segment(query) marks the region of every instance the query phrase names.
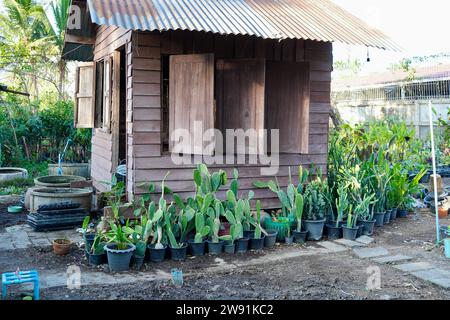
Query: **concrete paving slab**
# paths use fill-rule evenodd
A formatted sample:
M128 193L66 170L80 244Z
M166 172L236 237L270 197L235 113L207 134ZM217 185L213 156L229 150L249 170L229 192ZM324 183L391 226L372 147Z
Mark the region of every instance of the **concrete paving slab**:
M393 263L402 261L406 261L414 259L415 258L407 256L401 255L394 255L390 256L373 258L372 260L378 263L385 264L391 264Z
M374 242L374 238L364 235L356 239L356 242L359 242L366 245L372 244L370 243Z
M414 263L410 263L402 264L394 266L394 268L407 272L411 272L430 269L436 268L434 266L426 262L412 262Z
M374 248L357 248L353 249L353 252L360 258L364 258L362 259L377 257L389 255L389 252L383 247L376 247Z
M334 253L348 250L348 248L344 246L340 245L330 241L321 241L323 242L319 242L316 244Z
M334 242L345 246L348 247L352 248L353 247L359 247L364 246L366 245L360 242L344 239L337 239L339 240L334 240Z
M423 270L412 272L412 274L420 279L433 283L445 288L450 288L450 272L445 270L439 269L434 269Z

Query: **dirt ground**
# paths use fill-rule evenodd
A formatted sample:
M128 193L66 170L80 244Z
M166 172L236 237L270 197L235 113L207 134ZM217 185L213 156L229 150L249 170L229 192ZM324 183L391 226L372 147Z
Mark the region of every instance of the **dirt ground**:
M87 300L100 299L228 299L236 300L251 299L337 299L341 300L392 299L450 299L450 291L419 279L387 265L378 265L371 261L358 258L350 251L340 253L305 256L274 262L211 273L201 272L207 267L215 265L215 257L208 256L189 258L184 262L165 261L157 264L147 263L141 273L158 270L169 273L172 268L180 268L191 275L184 277L184 285L180 288L173 286L170 281L150 281L130 284L83 286L78 290L70 290L65 287L52 288L41 290L41 299ZM370 246L382 246L393 254L404 254L440 267L448 268L449 261L444 257L442 247L438 248L434 246L436 234L434 217L427 208L418 214L409 216L405 219L399 219L380 229L376 229L374 236L375 243ZM96 268L88 266L83 250L75 246L69 255L62 257L55 256L50 247L43 249L32 248L0 252L0 272L12 271L19 267L23 270L32 268L42 271L65 272L67 267L74 264L80 266L82 272L109 272L106 264ZM293 250L292 246L277 245L276 247L259 253L251 251L244 255L220 255L225 262L248 260L269 254ZM26 214L6 214L6 205L0 205L0 233L7 226L25 222ZM381 268L381 289L372 291L365 289L368 276L367 268L375 265ZM450 225L450 218L440 220L441 225ZM303 246L298 246L294 249L304 250ZM318 246L308 242L307 246Z
M19 197L2 196L0 200L0 233L7 227L16 225L26 223L27 217L27 212L24 208L21 213L8 213L7 209L9 205L21 205Z
M381 290L366 291L367 268L376 264L370 261L357 258L349 251L338 253L299 257L278 262L246 267L212 274L200 272L203 268L214 265L214 257L208 256L188 259L184 262L166 261L158 264L148 263L142 272L158 269L168 273L174 266L193 275L184 278L184 287L176 288L168 281L159 281L103 286L84 286L79 290L70 290L64 287L46 289L41 291L41 299L89 300L94 299L272 299L351 299L359 300L370 299L450 299L450 291L418 279L387 265L380 266L381 272ZM411 216L406 219L398 219L393 223L377 231L375 235L376 246L383 246L391 252L411 255L440 266L449 265L442 253L442 249L432 249L435 235L433 216L423 213L419 218ZM88 265L81 249L74 247L70 255L63 257L55 257L49 248L42 251L33 248L4 252L0 255L0 272L15 270L19 267L23 270L30 268L64 273L68 265L75 264L81 267L82 272L87 271L109 272L106 265L96 269ZM275 252L282 252L293 249L279 244L276 248L266 250L261 253L251 252L243 256L219 256L227 262L233 259L247 260ZM450 223L448 219L440 222ZM300 245L297 250L304 250ZM308 247L316 245L308 243Z

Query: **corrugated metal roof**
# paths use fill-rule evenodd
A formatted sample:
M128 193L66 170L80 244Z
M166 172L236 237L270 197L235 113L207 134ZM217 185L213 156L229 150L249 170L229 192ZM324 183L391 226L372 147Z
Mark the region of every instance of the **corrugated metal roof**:
M92 21L97 24L116 25L127 29L155 31L178 30L202 31L222 34L247 35L272 39L280 39L293 38L362 45L399 51L399 47L381 32L369 26L358 18L347 12L328 0L87 0Z

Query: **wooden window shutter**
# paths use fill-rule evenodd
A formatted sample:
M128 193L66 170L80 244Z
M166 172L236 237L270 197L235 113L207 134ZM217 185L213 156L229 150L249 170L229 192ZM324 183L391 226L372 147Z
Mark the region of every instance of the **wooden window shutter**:
M74 120L74 126L77 128L94 128L94 117L95 107L94 103L95 81L94 82L95 76L94 67L93 63L80 63L76 69L75 97Z
M279 129L279 149L280 153L286 153L307 154L309 147L309 116L310 94L310 67L308 62L287 62L283 61L273 62L267 62L266 77L266 109L267 129Z
M103 107L103 128L109 130L111 127L111 122L112 102L111 104L112 96L112 89L111 91L112 83L112 70L113 62L112 57L109 57L104 60L103 95L103 102L104 100Z
M169 143L170 151L174 151L182 153L197 154L203 153L204 147L210 143L207 142L203 143L202 137L195 137L194 132L194 121L202 121L203 132L214 127L214 54L193 54L191 55L176 55L170 56L169 77ZM190 134L190 139L183 140L176 143L183 151L173 149L175 144L170 137L175 129L186 129ZM212 154L212 152L207 152L207 154Z
M264 98L265 76L265 60L243 59L218 60L216 64L217 127L220 128L225 137L225 129L242 129L246 132L249 128L257 130L264 129ZM234 150L227 150L227 152L257 154L257 140L253 145L249 142L249 148L245 150L239 147Z

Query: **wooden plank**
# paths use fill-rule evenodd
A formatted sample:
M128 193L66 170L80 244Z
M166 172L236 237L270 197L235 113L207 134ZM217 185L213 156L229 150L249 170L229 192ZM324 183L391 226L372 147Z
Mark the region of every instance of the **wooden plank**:
M156 59L138 58L133 58L133 70L142 70L159 71L161 70L161 66L160 59Z
M159 109L141 108L135 108L133 112L134 112L134 115L135 119L144 120L161 120L161 112Z
M306 62L286 62L268 62L266 74L266 116L268 129L279 129L279 144L280 152L293 153L308 153L309 123L309 99L310 95L309 64Z
M137 161L136 160L139 158L141 158L161 156L161 145L157 144L153 145L134 145L133 148L132 152L130 152L135 159L136 164L136 169L140 169L140 166L141 162Z
M141 47L143 46L156 47L160 47L161 43L161 33L156 31L157 32L135 32L134 30L133 35L133 41L134 45L132 46L137 46Z
M234 41L232 36L216 35L214 38L214 51L216 59L226 59L233 58L234 54Z
M234 45L235 52L234 54L235 58L254 58L254 39L247 36L243 36L239 35L235 37L235 47Z
M139 46L135 46L133 52L133 56L136 58L153 58L160 59L160 48L158 47L149 47Z
M133 98L133 104L135 108L160 108L161 106L161 100L160 96L150 96L134 95Z
M305 41L302 39L297 39L295 43L296 46L295 51L295 61L300 62L305 60Z
M160 85L159 83L155 84L147 83L133 83L133 91L134 95L145 96L159 96L160 94Z
M216 94L217 126L223 133L228 129L240 128L244 130L253 129L257 130L264 129L264 98L265 60L232 59L230 60L218 60L216 64ZM236 153L249 153L254 154L258 153L257 144L242 148L238 146L231 150L227 150L227 152Z
M136 132L138 133L134 133L132 137L132 141L133 145L148 144L157 144L161 143L161 137L160 132L156 132L140 133Z
M135 70L134 71L132 77L133 83L145 83L160 84L161 80L161 76L159 71L136 70Z
M74 111L74 123L76 128L94 128L95 105L94 103L95 83L95 78L94 63L86 63L77 67L76 72L75 104Z
M290 39L286 39L281 42L282 48L282 60L291 62L296 61L296 51L295 53L296 45L295 40Z
M160 132L161 128L160 126L161 122L162 121L159 121L137 120L136 117L133 122L133 132Z

